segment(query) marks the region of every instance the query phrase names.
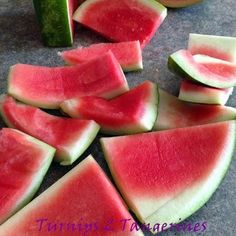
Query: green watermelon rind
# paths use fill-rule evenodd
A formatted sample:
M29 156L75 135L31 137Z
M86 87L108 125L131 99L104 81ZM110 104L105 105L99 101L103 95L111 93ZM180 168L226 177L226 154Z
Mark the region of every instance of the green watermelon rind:
M167 7L174 8L186 7L189 6L197 4L203 1L204 0L176 0L178 1L174 0L156 0L160 3Z
M33 0L34 6L38 21L41 31L42 39L45 46L53 47L72 46L73 42L73 35L71 25L70 26L69 5L68 0Z
M145 114L141 117L143 118L138 121L138 124L132 125L125 125L125 123L123 127L115 128L117 127L101 127L101 133L112 135L130 134L134 134L144 132L150 131L153 127L156 121L158 112L159 94L159 92L157 84L152 83L153 86L152 91L149 98L145 103L143 106L145 107ZM71 99L64 102L60 105L62 111L69 115L69 116L74 118L78 118L78 115L73 113L74 107L77 104L78 100L74 101L76 100Z
M209 78L209 75L205 75L204 73L199 73L198 69L193 66L187 59L180 50L173 54L169 56L168 61L168 67L171 72L181 77L182 78L186 78L193 81L202 83L203 84L213 87L218 88L228 88L236 86L236 77L231 81L222 81L214 79L216 77L220 77L209 71L209 74L211 74L211 78Z
M228 148L226 148L222 155L225 154L226 158L222 158L221 163L218 164L219 169L214 169L215 173L211 176L211 179L208 184L202 188L200 193L197 187L193 188L192 193L187 191L188 189L184 191L168 202L160 208L153 214L145 219L142 219L142 222L147 222L153 224L157 222L161 224L166 222L168 226L171 223L175 224L180 222L186 219L192 215L197 211L204 206L205 203L209 201L209 200L215 192L223 180L226 175L233 157L236 144L236 121L227 121L231 123L231 134L229 140ZM194 201L190 206L186 198ZM204 181L201 181L198 186L200 189L203 185ZM163 217L161 216L163 212ZM169 208L166 207L169 206Z
M58 155L54 156L54 161L59 162L61 166L62 165L64 166L73 164L87 149L89 147L96 137L100 129L100 127L96 122L92 121L91 122L91 123L83 133L82 137L80 136L79 138L75 137L73 138L75 139L71 140L70 147L67 147L67 151L65 148L64 150L60 152L60 156ZM13 124L11 124L5 115L1 104L4 99L5 95L4 94L0 96L0 114L2 117L7 126L11 128L15 128Z
M37 146L38 146L45 151L45 163L44 161L43 166L40 171L40 172L36 174L32 181L28 190L22 197L20 201L16 203L16 206L15 206L13 211L7 216L6 220L30 202L33 197L38 190L49 168L51 164L56 151L55 148L54 148L47 144L29 135L15 129L11 129L18 133L24 136L28 141Z

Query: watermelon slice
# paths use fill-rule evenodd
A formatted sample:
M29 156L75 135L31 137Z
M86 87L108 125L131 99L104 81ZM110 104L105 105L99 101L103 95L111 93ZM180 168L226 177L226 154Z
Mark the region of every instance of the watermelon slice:
M77 117L85 119L90 119L94 120L101 126L101 130L105 133L112 134L124 134L137 133L146 131L151 130L153 126L156 119L157 114L158 92L157 85L149 81L147 81L124 94L109 101L101 98L93 97L85 97L77 99L68 100L61 104L61 107L63 111L72 117Z
M170 224L176 223L186 218L191 215L206 203L217 188L225 174L232 158L236 139L236 125L235 121L226 121L217 123L171 130L109 138L102 138L101 141L106 159L116 183L127 203L141 221L153 225L157 223L166 223L168 228Z
M79 3L78 0L33 0L35 10L39 24L40 25L43 42L46 46L55 47L70 46L73 44L74 24L72 17L74 12L78 6Z
M198 3L202 1L203 0L156 0L162 4L167 7L176 8L185 7L193 5Z
M73 17L74 20L90 28L106 37L111 40L117 42L123 42L139 40L142 48L146 46L153 36L165 18L167 14L167 10L165 7L153 0L121 0L117 1L105 0L87 0L77 9Z
M201 84L194 83L187 80L182 80L179 95L179 99L185 101L197 103L210 104L216 104L223 105L227 102L229 97L232 93L233 92L233 88L221 89L214 88L201 85Z
M232 120L236 119L236 109L231 107L216 105L210 105L198 104L186 102L180 100L176 97L168 93L161 89L159 89L159 103L158 116L153 129L156 130L160 130L177 128L204 124L217 122L220 121Z
M5 128L0 131L0 155L1 159L0 164L0 190L1 194L0 209L0 224L29 202L38 189L52 161L55 152L54 148L19 131L13 129Z
M77 66L65 67L57 67L53 68L21 64L16 64L10 68L8 89L8 93L22 102L39 107L51 109L60 107L59 106L64 100L87 95L99 96L106 98L111 98L123 93L128 90L128 84L121 68L119 64L111 52L109 52L100 57Z
M0 102L0 111L5 121L9 127L12 127L22 131L34 137L43 141L56 148L56 153L55 160L59 162L62 165L69 165L76 161L89 146L95 138L99 130L99 126L95 122L91 120L83 120L66 118L58 117L50 115L43 111L37 108L30 106L18 103L11 97L5 95Z
M130 71L143 69L142 58L142 53L139 41L132 41L132 42L110 43L104 43L94 44L88 47L82 48L84 47L80 47L76 49L65 51L58 54L64 59L66 63L71 64L77 64L82 63L100 56L101 55L111 50L114 55L120 64L123 70L126 71Z
M206 55L231 62L236 63L236 37L217 36L211 35L194 34L190 34L189 36L188 49L193 55L197 54L201 54Z
M236 86L236 64L204 55L192 55L189 51L185 50L180 50L170 55L168 62L168 66L170 70L180 76L185 77L212 87L221 88L227 88L231 87Z
M134 235L139 236L144 235L139 231L135 233L130 231L128 226L134 221L128 211L123 201L103 171L91 156L82 162L58 181L11 218L0 227L0 235L14 236L17 235L28 235L32 236L41 235L94 235L99 236L118 235L123 236ZM130 219L127 223L126 227L123 227L123 220Z

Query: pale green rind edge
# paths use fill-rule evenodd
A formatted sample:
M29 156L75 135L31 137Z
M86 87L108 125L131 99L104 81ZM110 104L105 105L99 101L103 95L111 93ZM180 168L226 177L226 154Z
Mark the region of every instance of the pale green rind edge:
M179 1L173 0L156 0L165 6L167 7L174 8L178 8L185 7L197 4L203 1L204 0L177 0Z
M13 215L28 203L33 197L39 188L51 164L56 150L52 147L45 143L29 135L17 130L13 129L11 129L25 136L28 141L38 146L43 150L45 150L45 158L44 156L45 161L43 164L42 168L38 172L33 179L27 191L22 198L16 205L16 206L5 219L4 221L5 221L10 217ZM2 223L4 222L0 222L0 224Z
M231 162L233 156L236 143L236 121L228 121L232 124L231 130L231 134L229 138L230 143L228 149L225 153L227 155L224 161L224 165L222 166L218 164L221 168L218 170L216 178L212 178L211 185L211 189L207 188L206 192L203 188L203 192L198 197L196 193L200 190L196 188L193 192L193 196L188 196L187 189L181 193L176 197L157 210L154 214L140 221L144 222L151 223L151 225L157 223L157 222L161 224L166 223L170 226L171 223L178 223L184 220L193 214L201 208L211 197L217 189L226 174ZM188 205L185 198L182 197L185 192L187 197L189 197L189 200L193 200L192 205ZM162 211L166 217L161 215ZM173 217L173 210L175 215ZM199 188L202 187L201 183ZM197 196L195 200L194 196ZM169 206L169 209L166 207Z
M212 74L212 78L209 79L209 75L206 76L202 73L201 73L183 57L179 51L178 51L170 56L169 55L168 62L168 67L170 71L174 73L183 78L187 78L191 80L197 81L203 84L217 88L227 88L236 86L236 75L234 81L220 81L214 80L214 73L210 73Z

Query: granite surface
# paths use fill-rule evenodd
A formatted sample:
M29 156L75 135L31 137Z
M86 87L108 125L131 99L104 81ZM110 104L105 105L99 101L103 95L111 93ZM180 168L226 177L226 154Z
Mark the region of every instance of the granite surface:
M144 80L150 80L157 83L163 88L174 94L178 93L180 79L177 78L168 71L166 65L168 55L179 49L186 47L189 32L221 35L236 36L236 7L235 0L207 0L201 4L184 9L174 10L170 10L167 18L154 37L151 42L143 51L144 69L142 72L132 73L127 74L127 79L131 87L139 83ZM33 10L32 1L24 0L0 0L0 93L6 92L8 67L18 62L25 63L52 66L63 65L62 61L56 54L60 49L45 48L41 43L40 36ZM193 223L207 221L207 229L204 235L215 236L232 236L236 235L236 161L235 157L227 174L221 185L212 197L209 202L196 213L185 221L185 223ZM92 153L95 158L105 171L110 175L99 144L99 136L82 157L73 166L67 167L62 167L54 163L50 169L38 193L39 194L76 165L89 154ZM85 46L92 43L106 41L88 30L83 29L77 33L74 47L82 45ZM236 107L236 89L227 104ZM195 235L190 234L166 231L160 235ZM3 126L2 120L0 126Z

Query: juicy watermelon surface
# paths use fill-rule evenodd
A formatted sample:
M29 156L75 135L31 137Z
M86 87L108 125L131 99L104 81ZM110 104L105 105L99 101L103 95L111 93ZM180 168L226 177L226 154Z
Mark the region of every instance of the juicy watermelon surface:
M227 160L232 157L235 143L235 121L227 121L225 122L179 129L141 134L108 138L102 138L101 141L105 156L115 181L128 204L142 222L147 217L151 215L158 209L184 190L205 181L213 171L223 158ZM226 172L223 166L219 172Z
M128 87L126 79L120 66L111 51L100 57L83 64L69 67L56 67L52 68L22 64L17 64L11 67L9 74L8 89L9 94L21 101L32 105L44 108L58 108L63 101L67 99L88 95L99 96L107 98L111 98L120 94L128 90Z
M21 211L0 227L0 235L15 236L16 230L19 235L27 234L32 236L37 235L48 235L53 233L55 235L96 235L100 236L107 235L119 235L123 236L134 235L144 235L140 232L130 232L128 227L123 232L120 220L125 219L129 219L134 222L123 201L102 170L91 156L87 158L61 179L53 185ZM56 230L52 231L48 230L48 223L54 224L58 224ZM111 232L105 228L110 218L113 219ZM39 232L40 219L48 219L43 224ZM64 224L60 230L60 223ZM92 224L90 227L88 224Z
M79 117L79 118L95 120L101 127L102 131L109 134L125 134L142 132L146 131L151 130L156 119L157 114L158 94L157 87L153 82L147 81L127 92L122 95L110 100L106 100L101 98L93 97L85 97L78 99L74 99L66 101L60 105L63 111L72 117Z
M120 64L123 70L126 71L138 70L143 68L142 61L142 52L141 50L139 41L132 41L132 42L110 43L106 43L94 44L88 47L81 47L71 50L65 51L58 54L64 59L66 63L71 64L79 64L95 58L100 56L111 50L114 55Z
M94 121L90 120L83 120L66 118L58 117L51 115L37 108L30 106L22 104L16 102L12 97L6 96L0 102L0 111L4 119L9 126L18 129L43 141L56 148L57 149L56 154L55 160L59 162L63 165L67 165L71 164L85 151L95 138L98 132L99 127Z
M132 41L139 40L142 48L146 46L153 36L158 28L166 17L167 13L166 9L161 5L155 1L151 0L122 0L118 1L102 0L87 0L77 9L75 13L73 18L80 23L90 28L106 37L111 40L117 42Z
M0 166L1 170L0 175L0 190L1 194L0 209L0 224L4 222L7 218L17 211L29 202L39 187L51 163L55 151L53 148L27 135L13 129L3 128L5 129L0 130Z

